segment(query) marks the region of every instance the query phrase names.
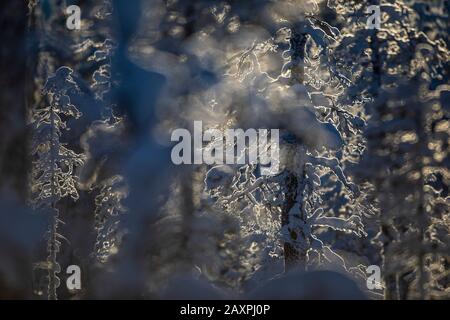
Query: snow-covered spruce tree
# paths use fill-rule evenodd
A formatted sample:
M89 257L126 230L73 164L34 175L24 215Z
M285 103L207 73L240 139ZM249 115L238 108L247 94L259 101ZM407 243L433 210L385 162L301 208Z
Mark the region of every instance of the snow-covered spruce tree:
M396 87L397 83L412 78L421 73L423 65L428 65L427 78L431 79L430 88L434 88L442 82L445 67L442 62L446 61L445 46L442 40L433 41L424 34L422 19L428 20L427 16L413 9L424 8L419 2L397 1L382 2L374 0L369 3L344 1L335 1L331 2L335 10L339 13L338 17L342 24L340 41L334 52L336 56L340 61L341 68L351 80L351 84L343 96L342 102L351 105L359 105L360 110L368 105L368 102L376 100L384 88ZM381 29L368 29L366 25L368 17L367 9L368 5L380 5L382 16ZM398 298L395 275L385 275L385 298ZM360 113L365 122L370 122L372 110L371 108L364 108ZM394 241L392 233L388 231L389 225L380 229L385 238ZM432 11L436 14L441 11L435 9L442 6L434 2ZM432 45L435 49L433 54L429 49ZM437 27L432 34L440 33ZM424 55L416 54L421 51ZM391 242L387 239L386 245ZM367 183L366 179L361 183Z
M242 106L243 110L237 110L236 123L247 126L282 129L281 140L282 173L273 177L260 176L258 166L244 166L236 170L225 166L212 168L206 180L208 191L221 209L241 217L246 233L267 235L267 231L273 232L279 218L277 234L281 228L283 240L283 253L287 269L307 263L312 252L317 252L317 262L321 258L343 265L342 259L312 233L319 226L330 227L337 230L354 233L360 236L364 233L359 212L341 217L326 215L320 207L325 198L324 190L319 187L329 179L337 189L343 190L356 200L359 194L358 189L344 174L341 163L343 139L340 130L348 135L355 128L361 127L362 121L335 104L348 80L338 72L331 58L327 58L339 31L319 19L318 7L311 4L306 14L294 17L288 15L290 23L277 30L272 38L254 43L247 49L236 55L229 61L227 75L239 81L252 95L249 106ZM281 52L281 67L275 75L264 70L266 57ZM335 206L330 206L330 213L340 206L337 201ZM283 1L278 10L286 14ZM213 182L218 179L230 181L224 184ZM256 221L252 221L252 216L260 217ZM265 248L277 248L276 244Z
M448 241L448 206L444 205L448 196L445 191L449 176L448 167L448 111L443 106L443 100L448 90L440 87L435 91L429 91L426 83L415 78L415 82L403 83L397 88L382 90L382 96L374 104L378 113L372 117L366 132L368 143L368 150L362 163L364 174L373 181L377 191L381 210L381 231L377 239L383 244L383 274L385 281L385 295L387 299L430 298L442 298L447 296L446 287L445 265L449 254Z
M410 4L404 1L392 1L387 3L374 1L370 3L381 5L382 18L380 30L370 30L366 28L367 16L366 12L367 6L363 3L351 3L339 1L334 3L337 11L342 13L345 23L341 31L343 37L335 52L340 58L341 63L352 81L350 86L345 96L347 103L357 103L364 106L370 101L377 101L386 88L397 87L397 83L414 78L420 75L429 81L430 88L434 88L442 82L445 68L444 62L448 60L445 45L442 40L432 41L422 32L420 20L423 15L414 11ZM401 275L388 272L384 274L385 290L385 297L389 299L394 298L405 298L404 283L411 282L401 279L413 273L411 269ZM395 240L396 234L391 230L390 222L382 218L381 233L385 247ZM363 113L363 120L371 122L376 110L369 107ZM385 256L384 261L385 268L389 269L388 265L397 261ZM367 174L361 169L362 177ZM402 117L401 113L397 117Z
M428 282L430 278L426 269L429 239L428 233L431 229L430 219L435 209L425 204L426 181L433 180L426 169L430 162L430 146L429 141L434 135L431 119L437 120L446 112L441 103L432 101L432 97L440 94L439 84L445 76L448 51L443 42L430 40L413 22L418 14L403 5L396 3L385 21L380 32L381 37L389 39L388 46L380 46L377 53L380 58L380 85L376 99L367 109L370 124L366 136L368 140L368 152L362 165L361 176L370 177L373 173L376 188L379 195L381 212L381 230L378 238L382 246L385 295L386 299L427 298L432 295ZM378 176L381 172L374 162L380 160L379 166L392 165L385 177ZM402 90L412 90L415 94L408 97L401 94ZM393 162L402 164L400 174ZM399 261L398 254L403 254L406 258ZM441 172L435 165L431 170ZM416 188L407 187L407 181ZM399 16L400 11L409 13ZM399 37L399 32L403 32L403 37ZM388 189L392 193L385 196ZM442 221L445 226L445 213ZM404 52L410 53L405 58ZM388 188L392 183L395 187ZM410 79L410 84L404 82ZM373 132L373 127L379 128ZM441 151L435 150L435 155ZM386 151L391 150L390 156ZM372 158L375 153L378 157ZM400 87L397 83L403 83Z
M95 48L91 55L87 60L99 65L93 73L91 89L95 93L95 97L101 102L104 126L103 134L109 132L114 135L122 133L123 121L114 115L114 108L112 80L111 69L115 45L108 27L108 23L111 23L111 17L113 8L110 1L104 1L102 5L95 15L96 24L103 27L104 38L96 43L88 39L89 45ZM123 204L123 200L128 195L127 186L124 177L117 172L112 177L96 182L100 192L95 199L95 229L97 233L94 249L94 254L100 262L106 262L110 255L117 252L120 242L119 225L120 219L120 215L127 211ZM109 155L105 154L102 159L104 165ZM102 124L98 123L93 126L94 129L96 125L101 131Z
M85 18L91 24L86 24L86 28L80 31L80 35L73 47L79 66L90 85L87 89L93 98L92 107L98 108L95 113L99 118L95 119L81 138L81 146L85 151L87 158L86 164L79 172L83 188L90 191L95 190L99 193L94 198L95 205L94 214L94 227L96 234L92 256L100 263L105 263L112 254L117 253L120 242L120 215L126 212L123 201L127 194L127 188L125 180L117 163L117 153L113 150L119 145L105 144L98 140L105 139L116 141L124 131L124 120L118 116L113 97L115 88L112 84L111 66L116 46L111 30L113 21L112 17L113 7L111 1L105 0L100 5L84 6Z
M73 45L78 42L80 36L84 31L85 25L90 23L88 18L83 16L80 30L69 30L66 25L66 2L50 1L30 1L29 5L30 11L30 42L37 53L37 60L30 60L30 70L35 71L34 82L34 100L29 111L30 122L35 122L36 116L36 110L43 110L47 107L50 93L41 96L47 81L55 74L60 76L56 82L64 79L62 73L71 73L67 80L74 87L67 90L67 95L70 99L70 105L76 105L77 112L73 112L75 116L60 114L60 118L66 128L71 130L60 129L60 137L64 142L63 148L79 153L79 138L87 125L91 120L93 111L90 94L82 78L85 71L73 49ZM68 262L72 264L79 264L81 256L73 253L80 250L79 244L74 236L81 234L74 226L79 224L73 220L83 219L83 215L72 213L87 211L81 207L89 207L94 201L88 201L74 202L67 199L63 201L57 201L58 214L64 217L65 224L59 224L59 233L63 233L70 241L71 246L63 246L58 256L60 265L66 266ZM40 275L46 272L38 267L34 272L36 287L35 293L40 294L49 290L41 288L48 285L40 280L46 277ZM80 191L76 169L79 165L74 167L72 174L77 181L77 194L83 198L87 195ZM64 298L68 292L63 289L58 291L58 296ZM63 100L67 98L61 93L55 92L55 97L61 95ZM67 66L60 69L56 70L59 66ZM84 116L80 118L81 112ZM65 82L61 82L62 87Z
M31 179L31 202L35 208L44 212L49 215L49 227L47 233L47 261L35 263L35 268L45 269L48 273L47 278L47 295L49 299L57 299L57 290L60 281L57 275L61 270L57 258L61 245L61 240L65 238L58 232L58 227L62 222L57 204L61 198L70 197L74 200L78 200L77 179L74 175L74 168L83 165L84 156L69 149L60 140L64 130L68 130L65 122L68 117L78 118L82 115L71 102L71 96L78 94L80 90L72 78L72 70L67 67L60 67L55 74L49 77L45 84L43 92L46 96L47 104L43 107L38 107L34 110L32 123L33 129L33 138L31 146L31 153L33 157L33 163Z

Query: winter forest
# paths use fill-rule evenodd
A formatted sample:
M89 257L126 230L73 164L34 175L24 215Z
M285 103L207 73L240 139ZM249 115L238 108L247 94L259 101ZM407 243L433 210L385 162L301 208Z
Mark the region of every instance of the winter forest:
M450 299L450 167L449 0L8 0L1 1L0 184L0 299L318 299L433 300ZM210 161L237 147L238 139L225 140L222 134L230 129L269 131L278 128L278 171L267 171L259 161L245 161L254 149L273 152L276 146L246 137L242 158L232 152L231 163ZM173 139L176 128L192 133L200 121L205 136L192 147L203 156L203 162L174 163L172 155L179 140ZM190 141L180 154L185 160L193 152Z

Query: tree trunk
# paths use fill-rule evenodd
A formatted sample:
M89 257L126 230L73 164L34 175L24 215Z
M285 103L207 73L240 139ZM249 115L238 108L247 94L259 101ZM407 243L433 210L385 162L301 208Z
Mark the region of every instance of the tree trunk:
M295 204L297 196L298 180L295 174L289 173L286 179L285 186L286 184L285 202L282 211L281 223L283 227L290 224L289 223L290 218L289 215L291 209ZM285 270L287 271L291 269L298 264L299 257L299 253L295 247L289 242L284 242L284 250ZM291 230L290 237L294 240L296 240L297 236L296 232Z
M304 52L306 41L306 35L297 31L297 29L295 26L291 30L291 35L290 42L292 54L291 59L292 66L291 67L291 72L290 85L294 85L298 83L303 84L304 82Z
M289 85L303 84L304 80L304 50L306 42L306 38L305 34L299 32L300 27L294 26L291 30L291 34L290 43L292 52L291 61L291 77L289 80ZM284 183L286 187L285 200L282 210L282 214L281 221L282 227L289 225L290 221L290 212L296 203L299 190L299 179L295 173L289 172ZM304 266L303 262L305 262L306 256L306 252L300 252L291 242L287 241L284 244L284 249L285 271ZM297 241L300 235L297 230L291 230L289 235L290 239Z

